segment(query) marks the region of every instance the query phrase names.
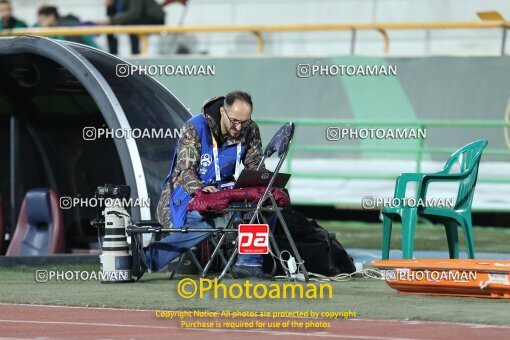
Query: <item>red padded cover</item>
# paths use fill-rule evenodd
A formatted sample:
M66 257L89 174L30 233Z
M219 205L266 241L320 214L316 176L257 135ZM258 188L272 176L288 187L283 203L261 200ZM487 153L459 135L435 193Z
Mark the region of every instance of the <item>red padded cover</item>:
M207 193L197 189L194 197L190 202L188 206L188 211L196 210L202 212L213 212L221 211L227 208L231 202L257 202L263 195L266 188L264 187L251 187L253 188L235 189L223 190L212 193ZM270 190L273 195L278 206L283 207L287 206L291 203L289 197L279 189L275 188L271 188ZM269 199L265 201L269 204Z

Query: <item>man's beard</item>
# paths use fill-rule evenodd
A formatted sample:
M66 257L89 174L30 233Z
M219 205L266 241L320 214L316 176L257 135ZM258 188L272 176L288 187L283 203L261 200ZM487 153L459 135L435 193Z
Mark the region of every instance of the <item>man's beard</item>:
M230 132L230 136L233 137L238 137L240 135L241 131L239 131L231 129Z

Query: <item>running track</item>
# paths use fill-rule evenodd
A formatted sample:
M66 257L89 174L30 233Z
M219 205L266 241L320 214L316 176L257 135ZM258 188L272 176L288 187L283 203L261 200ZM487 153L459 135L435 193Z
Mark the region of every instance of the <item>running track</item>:
M180 319L156 319L154 311L105 308L71 307L32 305L0 304L0 339L25 338L33 339L38 338L109 339L141 338L190 339L206 336L208 340L240 339L246 340L253 339L319 339L323 338L352 339L448 339L462 338L493 340L510 338L510 326L483 325L456 323L410 321L358 319L322 319L331 322L331 328L310 330L296 329L279 330L275 329L240 329L236 330L214 329L185 329L179 327Z

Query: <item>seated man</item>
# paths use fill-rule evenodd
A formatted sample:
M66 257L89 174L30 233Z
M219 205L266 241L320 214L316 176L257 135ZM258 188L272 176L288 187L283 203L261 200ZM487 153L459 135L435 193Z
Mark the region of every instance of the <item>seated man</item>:
M39 27L68 27L81 26L82 24L76 16L69 14L65 16L61 16L58 11L57 7L51 6L41 6L38 10L38 23L34 26ZM50 38L70 41L87 45L98 49L98 45L95 42L92 36L88 35L84 35L82 36L50 36Z
M27 27L26 23L16 18L12 15L12 9L11 4L9 0L0 0L0 31L9 29L20 28L25 28Z
M213 218L203 216L197 211L188 212L187 207L196 189L200 189L205 192L215 192L221 184L231 181L238 171L241 161L247 169L256 169L262 158L262 146L260 134L257 124L251 120L253 105L249 94L235 90L224 97L215 97L206 102L202 109L202 114L195 116L186 122L176 150L170 172L163 184L163 188L157 210L158 220L163 227L213 228L216 224ZM158 270L192 247L211 236L211 233L173 233L161 241L151 243L145 254L146 265L152 270ZM239 255L236 264L232 270L235 277L248 277L267 278L262 269L262 255ZM261 169L266 169L262 164Z

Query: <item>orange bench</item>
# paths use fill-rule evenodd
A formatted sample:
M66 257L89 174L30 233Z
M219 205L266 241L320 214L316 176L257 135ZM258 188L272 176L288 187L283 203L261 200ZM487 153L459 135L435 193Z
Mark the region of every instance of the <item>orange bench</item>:
M492 298L510 298L510 260L455 259L407 259L405 260L381 260L372 262L373 267L383 270L386 283L392 288L401 293L412 294L420 294L479 297Z

